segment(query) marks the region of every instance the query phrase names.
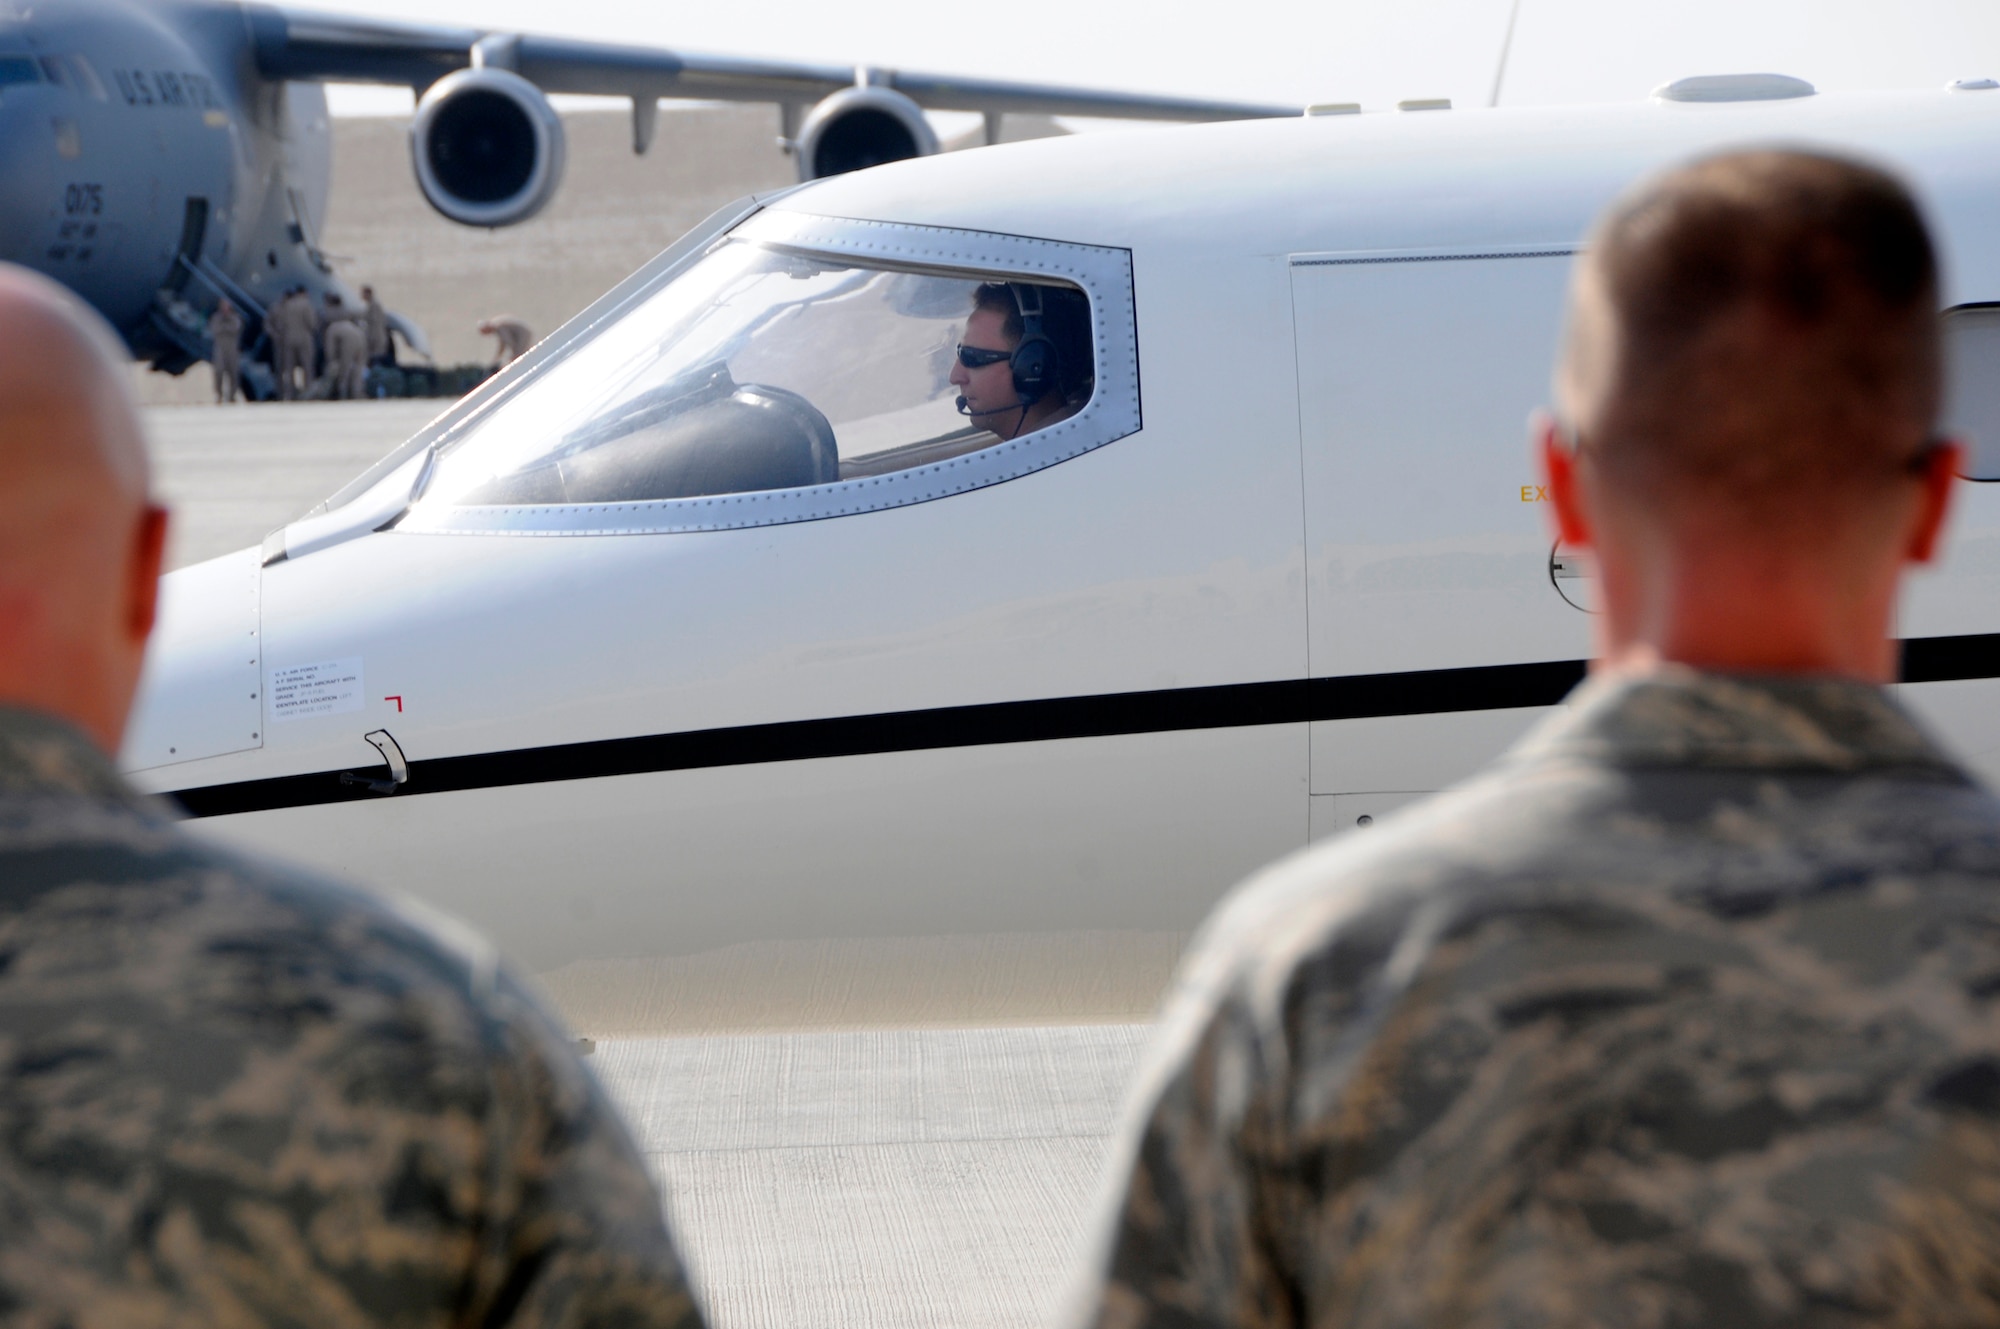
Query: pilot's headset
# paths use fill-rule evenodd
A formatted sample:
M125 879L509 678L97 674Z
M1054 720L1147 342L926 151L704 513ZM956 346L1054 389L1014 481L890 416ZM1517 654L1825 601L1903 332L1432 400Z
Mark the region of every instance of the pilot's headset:
M1054 342L1043 329L1044 310L1042 289L1038 286L1026 283L1007 283L1020 315L1022 328L1020 339L1010 358L1012 383L1020 405L1025 408L1038 401L1052 388L1061 386L1061 357Z

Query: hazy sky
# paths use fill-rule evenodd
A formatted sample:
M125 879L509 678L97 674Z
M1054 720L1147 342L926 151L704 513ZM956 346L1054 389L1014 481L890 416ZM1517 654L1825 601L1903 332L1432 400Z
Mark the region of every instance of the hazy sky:
M1448 96L1458 105L1484 105L1492 89L1511 0L1238 0L1187 7L1146 0L1070 0L1058 6L924 0L746 0L674 5L638 0L312 0L313 8L711 51L840 63L861 62L936 72L1289 102L1352 100L1374 109L1408 97ZM1636 99L1664 81L1687 74L1769 70L1805 77L1824 90L1937 86L1957 77L2000 76L2000 0L1519 0L1519 15L1500 101L1512 105ZM397 94L337 90L336 111L394 108Z

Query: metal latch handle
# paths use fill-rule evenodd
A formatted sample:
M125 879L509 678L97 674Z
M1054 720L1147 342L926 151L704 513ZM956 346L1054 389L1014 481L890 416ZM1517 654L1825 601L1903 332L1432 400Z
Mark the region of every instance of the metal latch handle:
M398 744L387 730L375 730L363 735L365 741L377 749L387 766L390 778L385 780L351 771L343 772L339 781L345 785L359 785L376 794L391 794L408 780L408 764Z

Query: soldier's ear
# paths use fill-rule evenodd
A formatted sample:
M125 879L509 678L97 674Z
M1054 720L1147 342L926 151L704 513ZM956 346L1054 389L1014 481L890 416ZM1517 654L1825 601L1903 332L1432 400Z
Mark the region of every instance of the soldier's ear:
M1580 473L1580 457L1567 432L1551 413L1539 411L1530 419L1538 470L1541 480L1531 497L1545 504L1554 534L1573 549L1590 548L1593 542L1591 525L1583 497Z
M135 526L128 568L126 631L134 644L142 646L149 637L156 621L159 582L164 564L164 555L170 518L166 508L149 504L143 510Z
M1931 563L1935 558L1949 514L1953 492L1965 464L1965 445L1958 440L1947 438L1939 441L1927 450L1922 467L1916 477L1920 495L1905 554L1907 562L1920 565Z

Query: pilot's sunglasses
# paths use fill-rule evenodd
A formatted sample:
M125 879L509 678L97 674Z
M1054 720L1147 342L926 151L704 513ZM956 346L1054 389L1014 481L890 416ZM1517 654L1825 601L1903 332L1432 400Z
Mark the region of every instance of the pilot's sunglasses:
M974 347L958 344L957 349L957 360L966 369L976 369L1011 360L1012 352L1008 351Z

